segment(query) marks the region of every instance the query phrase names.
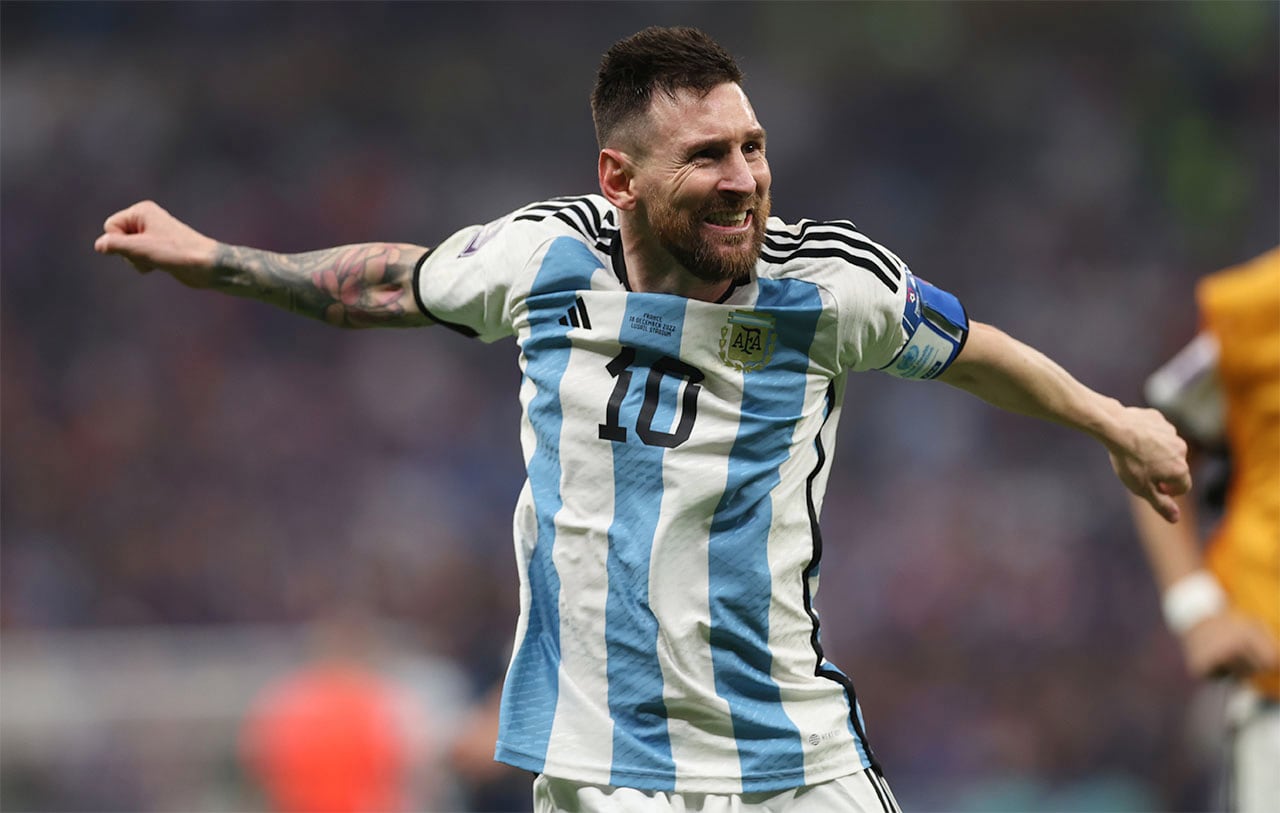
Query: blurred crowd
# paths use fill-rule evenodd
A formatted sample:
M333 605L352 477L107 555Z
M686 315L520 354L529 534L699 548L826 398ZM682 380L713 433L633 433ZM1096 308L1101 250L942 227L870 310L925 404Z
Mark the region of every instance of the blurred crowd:
M1194 333L1193 280L1265 250L1279 241L1277 4L1273 3L252 3L3 3L0 195L2 406L0 633L66 629L302 623L352 603L414 631L417 646L461 666L479 702L504 669L518 606L509 517L524 476L517 432L519 372L513 343L484 345L443 330L347 333L254 303L193 292L90 251L105 216L148 197L208 234L229 242L291 252L374 239L431 243L538 198L595 191L595 150L587 99L600 53L614 40L648 24L697 24L740 56L756 111L769 131L777 216L850 219L985 320L1040 348L1094 388L1136 403L1143 378ZM1103 451L1068 431L1001 414L948 387L865 374L850 381L823 525L823 648L857 683L871 739L905 808L924 810L1194 810L1211 778L1186 739L1190 692ZM94 809L94 802L53 786L15 802L25 809Z

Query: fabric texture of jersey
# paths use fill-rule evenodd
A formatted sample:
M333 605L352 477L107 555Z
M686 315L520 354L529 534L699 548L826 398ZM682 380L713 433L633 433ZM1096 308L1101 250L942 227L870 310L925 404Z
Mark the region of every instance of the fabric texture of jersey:
M1222 521L1210 543L1207 560L1237 609L1264 622L1280 641L1280 249L1276 249L1246 264L1204 277L1196 292L1205 327L1218 341L1218 378L1224 394L1227 442L1231 452L1231 479ZM1280 669L1257 674L1252 682L1259 691L1274 699L1280 699Z
M880 369L908 377L935 377L956 356L968 330L962 307L944 291L919 285L901 260L845 222L771 220L755 275L716 303L628 290L615 212L600 196L583 196L532 204L488 225L462 229L425 257L414 276L419 306L436 321L487 341L514 335L520 347L523 450L528 476L513 518L522 608L503 698L497 759L518 767L578 782L680 792L733 793L777 790L831 780L874 764L852 682L823 655L814 601L823 542L818 525L847 373ZM936 354L930 363L895 364L912 345ZM937 336L912 344L923 324Z

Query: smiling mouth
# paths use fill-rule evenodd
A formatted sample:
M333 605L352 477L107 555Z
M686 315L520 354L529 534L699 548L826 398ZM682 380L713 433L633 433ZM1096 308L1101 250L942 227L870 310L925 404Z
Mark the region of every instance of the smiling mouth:
M737 230L747 226L751 223L752 210L737 212L716 212L708 215L703 219L704 223L716 228Z

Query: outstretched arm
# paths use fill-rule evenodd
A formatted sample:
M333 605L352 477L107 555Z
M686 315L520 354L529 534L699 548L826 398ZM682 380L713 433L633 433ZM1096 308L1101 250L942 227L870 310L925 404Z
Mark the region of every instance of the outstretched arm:
M1188 491L1192 482L1186 460L1187 446L1174 429L1156 410L1129 407L1089 389L1044 355L991 326L973 321L967 341L959 356L939 379L969 392L1002 409L1059 423L1090 435L1106 447L1117 476L1130 491L1150 504L1165 520L1176 523L1180 512L1175 497Z
M207 288L238 296L256 299L341 327L403 327L431 324L415 303L412 288L413 268L428 249L408 244L366 243L295 254L284 254L222 244L194 230L151 201L132 205L108 218L94 247L99 253L121 255L143 274L159 268L190 287Z

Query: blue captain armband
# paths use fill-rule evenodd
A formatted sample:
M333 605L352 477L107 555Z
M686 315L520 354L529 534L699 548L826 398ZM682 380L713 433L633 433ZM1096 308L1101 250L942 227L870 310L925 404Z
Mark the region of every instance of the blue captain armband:
M943 372L958 355L968 335L969 323L964 308L956 297L908 273L906 280L906 305L902 320L902 326L906 341L896 357L881 370L900 378L925 380L934 378Z

